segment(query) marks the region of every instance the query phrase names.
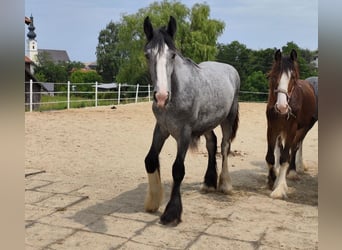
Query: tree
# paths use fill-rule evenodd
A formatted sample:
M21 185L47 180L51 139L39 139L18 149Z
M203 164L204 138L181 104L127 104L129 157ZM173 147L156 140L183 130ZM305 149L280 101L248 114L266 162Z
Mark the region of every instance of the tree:
M135 14L122 16L118 29L117 36L118 39L112 47L108 46L105 53L111 55L115 49L119 54L120 62L115 80L122 83L137 84L147 84L151 82L147 71L146 60L143 53L143 48L146 41L145 35L143 31L143 22L146 16L149 16L155 28L166 25L171 15L175 17L177 21L177 32L175 40L176 46L184 56L189 57L197 62L209 59L214 59L217 51L216 46L217 39L224 29L224 23L216 20L209 19L210 7L206 4L195 4L191 10L180 2L163 0L162 2L155 2L145 8L141 9ZM113 67L107 62L108 67Z
M126 55L119 70L117 77L118 81L131 84L147 84L151 82L147 70L146 60L143 52L143 48L146 42L145 35L143 31L143 22L146 16L149 16L155 28L167 24L170 15L174 16L177 21L177 26L176 45L178 46L181 40L179 35L184 33L184 30L187 25L185 20L188 15L189 11L185 5L179 2L175 2L164 1L162 2L154 2L149 7L141 9L135 14L123 16L118 36L119 36L119 43L118 45L120 52Z
M266 94L262 94L260 93L267 93L268 91L268 82L266 77L264 73L260 71L255 71L248 76L242 90L244 91L259 92L260 94L252 94L247 93L242 96L243 100L258 101L265 101L267 100L267 96Z
M203 4L196 4L191 8L190 23L190 32L184 37L185 43L184 41L183 51L182 51L185 55L189 55L191 59L198 63L202 61L207 61L215 59L217 53L217 49L216 42L218 38L222 33L225 27L225 23L215 20L209 19L210 9L209 5Z
M70 81L73 83L89 83L102 82L102 78L101 77L96 71L92 70L85 71L83 70L75 70L71 75L70 77Z
M69 80L73 83L90 83L101 82L102 80L101 76L95 71L93 70L87 70L89 71L81 70L75 70L71 75ZM76 86L76 91L83 92L94 92L94 87L90 84L82 84L78 85L74 85ZM79 96L88 98L92 98L94 94L92 93L81 93L77 95Z
M39 52L37 56L37 60L38 60L37 64L35 68L35 75L38 80L43 82L62 83L66 83L69 79L70 81L70 76L73 70L83 68L84 64L80 62L76 61L68 62L61 62L57 63L53 62L48 53L46 52Z
M249 67L250 66L249 62L251 54L251 50L246 47L246 45L242 44L237 41L234 41L229 44L225 45L221 44L218 45L218 50L217 61L230 64L230 65L234 66L239 73L240 76L241 86L242 87L248 76L250 72Z
M298 45L293 42L289 42L286 44L287 45L282 47L282 53L285 54L289 55L290 54L292 49L295 49L297 52L297 60L299 64L300 76L301 79L304 79L308 77L317 75L317 71L315 69L310 63L312 61L313 57L312 55L312 58L308 60L307 56L307 52L299 47ZM304 59L306 58L307 60Z
M122 59L124 58L124 54L118 50L118 42L119 44L118 34L120 25L119 23L115 23L111 21L106 27L105 29L100 31L98 38L98 45L96 49L97 63L97 70L101 75L104 82L112 82L116 80L115 78L119 70L121 63Z

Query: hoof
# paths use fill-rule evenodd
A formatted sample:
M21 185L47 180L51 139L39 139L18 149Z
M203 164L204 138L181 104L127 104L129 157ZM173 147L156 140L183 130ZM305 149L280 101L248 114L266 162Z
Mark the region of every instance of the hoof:
M276 199L286 199L287 197L286 193L288 189L287 185L283 184L283 185L278 186L270 195L271 198Z
M161 215L160 219L160 223L164 225L169 225L174 226L178 225L181 221L182 208L182 204L180 195L176 195L172 198L171 198L167 205L163 214Z
M181 221L181 219L179 218L172 219L170 218L165 217L167 216L162 215L160 219L160 222L159 223L163 225L170 226L177 226Z
M298 174L295 170L291 170L288 174L287 177L288 179L293 180L299 180L300 178Z
M178 208L171 205L172 206L169 206L170 202L161 216L160 219L160 223L164 225L175 226L176 226L181 222L181 218L182 208Z
M204 182L201 186L200 190L201 192L206 193L215 192L216 190L216 188L211 186L207 186Z
M231 184L227 183L219 183L219 186L218 191L226 195L232 194L233 188Z
M153 193L149 191L145 199L144 208L146 212L152 213L157 212L161 204L163 197L163 189L161 188L158 193Z
M271 198L276 199L286 199L287 197L286 192L281 191L277 190L274 190L270 195Z
M296 168L297 172L302 174L307 171L308 171L308 167L303 163L299 164L296 164Z
M146 198L144 206L145 211L151 213L156 213L154 212L158 211L160 205L159 202L154 201L148 197L149 198Z

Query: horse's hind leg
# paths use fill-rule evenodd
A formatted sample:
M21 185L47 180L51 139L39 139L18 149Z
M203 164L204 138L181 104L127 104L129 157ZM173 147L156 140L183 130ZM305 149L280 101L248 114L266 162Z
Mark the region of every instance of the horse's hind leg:
M295 161L296 168L297 172L301 173L305 173L303 172L308 170L307 169L306 165L305 165L303 160L302 153L303 141L302 141L299 143L299 147L296 154Z
M221 123L222 135L221 149L222 161L222 168L221 173L219 179L219 185L218 190L224 193L224 194L228 194L231 193L233 188L230 176L228 169L228 155L230 151L231 143L235 136L238 125L239 118L238 109L238 104L236 104L236 109L232 110L229 114L227 118Z
M145 159L145 166L148 176L149 185L147 195L145 201L144 208L145 206L145 211L149 212L153 212L157 211L161 203L163 195L163 190L161 182L160 173L159 154L166 139L168 138L169 134L168 132L162 130L157 123L154 130L152 144L148 153Z
M311 127L305 129L303 128L297 131L296 134L294 141L294 146L291 153L291 159L287 177L290 179L295 179L295 180L299 178L297 172L300 173L304 173L304 170L306 170L306 168L303 161L302 155L302 151L303 141L307 133L312 126L309 126Z
M216 162L217 142L217 138L214 132L215 131L210 131L204 134L206 139L206 146L208 153L208 165L206 173L204 178L204 182L202 185L201 190L204 192L208 192L215 191L217 187L217 177Z

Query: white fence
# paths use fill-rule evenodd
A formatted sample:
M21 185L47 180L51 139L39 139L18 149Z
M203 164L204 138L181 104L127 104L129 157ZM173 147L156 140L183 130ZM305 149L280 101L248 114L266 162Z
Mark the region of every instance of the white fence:
M51 83L35 82L31 81L25 83L25 110L32 112L34 110L43 110L66 109L92 106L96 107L100 105L118 105L122 103L128 103L146 101L151 101L152 97L151 92L151 85L131 85L116 83L107 84L93 83L70 83L69 81L66 83ZM267 101L267 97L268 93L264 92L239 91L240 101L246 101L250 100L263 102Z
M151 101L151 85L132 85L116 83L108 84L102 84L97 82L93 83L72 83L69 81L66 83L53 83L33 82L31 79L29 82L25 82L25 94L25 109L31 112L34 110L44 110L44 105L50 105L66 104L66 109L71 109L72 104L81 103L84 105L84 103L88 102L87 106L94 106L96 107L102 103L107 103L101 105L118 105L123 102L126 103L144 101ZM52 108L50 109L61 109L59 108ZM50 99L46 97L50 95Z

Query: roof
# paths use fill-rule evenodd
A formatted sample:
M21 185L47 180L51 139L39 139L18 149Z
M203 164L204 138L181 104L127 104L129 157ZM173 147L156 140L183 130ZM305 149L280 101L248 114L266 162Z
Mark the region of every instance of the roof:
M27 25L31 23L31 19L25 16L25 24L27 24Z
M29 64L33 63L33 62L29 57L25 56L25 63L29 63Z
M49 57L54 63L63 62L70 62L69 56L65 50L58 50L42 49L38 49L38 53L47 53Z
M119 84L117 83L106 83L102 84L99 84L97 85L98 89L106 89L108 90L113 89L117 89ZM129 86L125 83L120 85L122 86L120 87L127 87ZM96 87L96 85L92 85L92 87Z

